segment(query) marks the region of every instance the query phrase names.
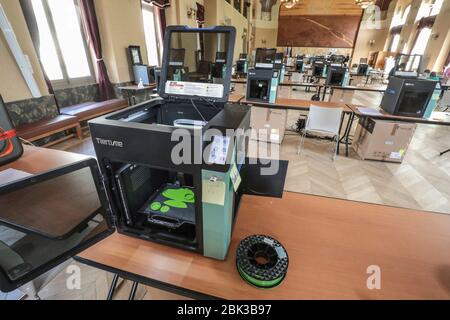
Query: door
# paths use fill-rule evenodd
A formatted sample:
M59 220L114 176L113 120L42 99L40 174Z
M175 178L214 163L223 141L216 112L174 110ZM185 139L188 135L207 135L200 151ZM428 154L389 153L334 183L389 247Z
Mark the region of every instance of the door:
M111 221L110 208L97 165L96 160L90 159L9 184L0 188L0 290L4 292L10 292L25 284L103 239L114 231Z

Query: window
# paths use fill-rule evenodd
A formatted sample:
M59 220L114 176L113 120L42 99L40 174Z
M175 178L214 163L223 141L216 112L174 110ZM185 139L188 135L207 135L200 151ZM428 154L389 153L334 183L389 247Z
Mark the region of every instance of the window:
M38 27L40 39L40 43L39 52L43 66L48 77L56 87L65 87L78 84L94 82L92 67L83 29L81 23L77 0L32 0L32 4Z
M433 4L433 1L423 1L419 9L419 10L418 14L416 18L416 22L423 18L431 16L434 16L439 14L443 4L444 0L435 0Z
M425 51L427 44L432 32L431 28L423 28L420 32L418 36L414 46L411 52L411 54L416 54L423 55Z
M394 17L393 17L390 29L395 28L393 27L403 26L406 22L408 18L411 9L411 5L408 5L402 13L401 9L398 13L394 14Z
M159 66L160 64L163 52L162 51L162 41L160 25L159 17L156 11L154 6L146 2L142 2L143 14L143 21L145 38L147 50L148 58L149 65Z
M400 40L400 34L396 34L394 35L393 36L392 41L390 49L390 52L397 52L398 47Z

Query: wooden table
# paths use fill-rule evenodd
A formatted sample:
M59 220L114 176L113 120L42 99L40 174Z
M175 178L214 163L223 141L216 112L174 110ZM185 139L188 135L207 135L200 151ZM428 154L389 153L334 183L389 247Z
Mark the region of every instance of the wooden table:
M125 278L172 292L195 298L254 299L450 299L450 216L446 215L336 199L286 192L283 199L264 198L244 195L235 227L228 258L223 262L210 259L197 254L117 234L111 236L80 254L77 258L80 262L115 273ZM278 239L288 251L290 262L287 277L279 287L268 290L257 289L245 283L238 274L235 263L235 252L240 241L246 237L255 234L264 234ZM367 270L371 266L381 267L381 290L369 290L367 286L368 277Z
M429 119L410 117L391 115L386 112L380 108L373 108L381 113L378 115L369 115L361 113L358 108L363 106L351 104L347 106L352 110L356 117L369 117L374 119L389 120L401 122L415 123L424 124L437 125L450 126L450 113L442 113L447 115L445 119L439 120L433 119L433 116L436 116L436 113L433 113Z
M344 113L343 113L341 121L341 126L339 132L341 132L344 124L344 117L346 113L348 116L348 120L345 128L344 133L340 138L338 142L338 155L340 151L340 144L344 144L346 147L346 156L349 157L349 134L351 130L351 126L353 122L353 110L346 105L347 104L333 102L315 101L296 99L282 98L278 98L275 104L273 104L257 101L249 101L244 98L240 103L254 106L275 109L295 110L300 111L309 111L311 105L328 108L342 108Z
M52 239L62 239L71 233L74 227L79 225L89 217L98 207L98 199L93 186L85 186L91 174L90 170L77 172L76 176L66 175L52 180L45 184L34 185L34 194L25 189L13 192L7 197L0 197L0 220L15 226L29 230ZM25 146L23 156L16 161L1 167L0 172L7 169L16 169L34 175L40 174L84 160L90 159L90 157L56 150ZM41 197L49 188L54 191L48 195L48 202L41 203ZM34 207L34 211L29 209L29 203L40 203L39 207ZM68 202L73 202L73 206L64 206ZM60 218L63 212L65 218ZM62 213L61 208L66 208ZM79 202L74 205L78 198Z
M85 160L89 159L90 157L84 155L66 152L57 150L35 147L24 145L24 152L22 157L13 162L0 167L0 171L11 169L21 170L34 175L44 173L51 170Z
M229 101L231 103L240 103L242 99L244 99L245 96L243 94L231 93L229 96L228 102Z
M135 105L136 103L136 95L138 92L142 92L156 89L156 84L150 84L152 85L145 86L142 88L140 88L136 85L124 86L118 87L118 89L126 93L127 98L129 106Z
M332 95L334 90L355 91L376 92L384 94L387 88L387 86L379 86L375 87L363 86L333 86L325 85L321 87L323 87L322 100L323 102L325 100L328 87L330 90L330 94ZM321 88L319 88L319 97L321 92Z

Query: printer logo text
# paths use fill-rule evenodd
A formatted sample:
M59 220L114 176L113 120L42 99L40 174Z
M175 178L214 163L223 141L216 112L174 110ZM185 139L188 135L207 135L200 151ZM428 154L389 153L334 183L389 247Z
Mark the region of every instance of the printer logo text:
M124 143L122 141L110 140L106 139L96 138L97 143L101 145L113 147L122 148L124 147Z

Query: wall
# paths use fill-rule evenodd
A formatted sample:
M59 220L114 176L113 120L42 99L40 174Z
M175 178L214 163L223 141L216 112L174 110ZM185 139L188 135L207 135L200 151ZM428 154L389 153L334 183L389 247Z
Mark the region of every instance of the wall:
M32 97L27 85L8 46L4 37L3 32L0 31L0 93L6 102L28 99ZM0 3L5 11L15 33L24 54L28 56L34 72L34 76L42 95L47 95L48 91L38 60L36 53L34 49L22 11L18 0L0 0Z
M234 54L234 61L238 59L240 53L244 52L243 37L249 34L248 30L249 26L249 20L248 20L230 4L223 0L206 0L205 3L205 27L220 25L228 25L236 27L236 40Z
M281 3L279 0L272 7L270 13L262 11L262 6L260 1L253 1L254 11L255 13L253 17L252 23L253 33L252 50L261 47L273 48L277 46L278 20Z
M396 7L396 3L395 1L391 3L387 12L378 12L375 16L375 20L372 19L373 10L369 9L365 11L362 21L353 53L352 63L358 63L361 58L368 58L371 52L383 51L388 50L388 46L390 37L390 26Z
M131 70L127 49L129 45L137 45L141 46L142 58L146 64L148 60L147 55L140 0L95 0L95 3L101 36L104 56L111 82L114 83L121 83L131 81L133 77Z
M426 67L428 69L439 72L443 69L445 61L450 51L450 1L445 1L437 18L433 26L432 35L429 41L425 52L424 59L424 64Z

